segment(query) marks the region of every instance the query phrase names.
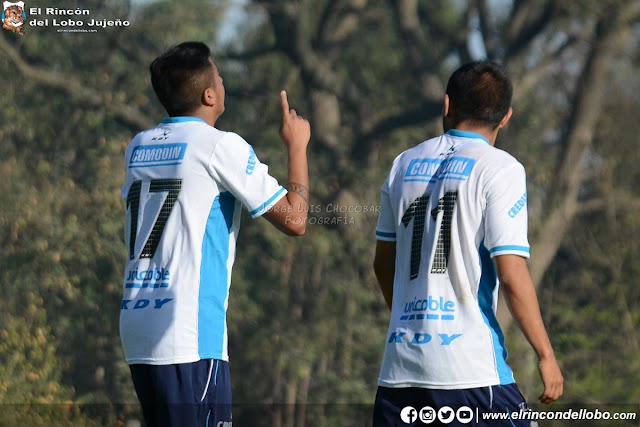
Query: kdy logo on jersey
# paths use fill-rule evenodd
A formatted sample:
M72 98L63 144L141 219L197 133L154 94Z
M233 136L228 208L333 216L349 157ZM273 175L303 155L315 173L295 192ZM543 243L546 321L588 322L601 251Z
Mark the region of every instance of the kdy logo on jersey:
M3 4L3 11L1 17L3 25L3 29L13 32L20 35L24 35L27 15L24 11L24 1L13 3L6 1Z

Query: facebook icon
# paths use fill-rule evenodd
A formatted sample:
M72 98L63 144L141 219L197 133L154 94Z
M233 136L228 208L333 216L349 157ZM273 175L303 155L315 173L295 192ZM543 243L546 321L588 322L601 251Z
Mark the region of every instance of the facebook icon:
M418 416L416 409L410 406L406 406L408 407L404 407L400 413L400 417L403 422L407 424L413 423L413 422L417 420Z

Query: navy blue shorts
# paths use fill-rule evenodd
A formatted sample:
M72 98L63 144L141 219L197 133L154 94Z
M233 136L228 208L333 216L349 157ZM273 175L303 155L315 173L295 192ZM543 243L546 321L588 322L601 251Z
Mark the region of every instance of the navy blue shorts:
M178 426L183 427L208 427L231 426L231 389L229 363L221 360L206 359L191 363L163 365L131 364L130 368L136 393L141 404L146 425L150 427Z
M403 427L428 425L432 426L463 427L469 426L486 427L533 427L538 425L535 421L512 418L526 418L519 415L528 409L524 398L515 384L476 388L452 390L417 388L396 388L378 387L373 414L373 427ZM513 412L518 412L519 416L512 416Z

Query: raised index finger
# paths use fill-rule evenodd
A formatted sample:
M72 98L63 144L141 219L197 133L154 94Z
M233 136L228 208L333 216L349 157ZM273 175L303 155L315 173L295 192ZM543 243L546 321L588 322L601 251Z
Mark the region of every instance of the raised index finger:
M282 90L280 93L282 109L283 116L283 120L287 118L289 114L289 107L286 90Z

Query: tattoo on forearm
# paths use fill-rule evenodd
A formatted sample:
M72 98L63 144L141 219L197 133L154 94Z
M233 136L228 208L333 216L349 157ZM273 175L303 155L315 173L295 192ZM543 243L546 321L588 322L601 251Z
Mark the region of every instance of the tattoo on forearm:
M307 187L301 184L293 182L288 182L287 186L286 187L288 191L298 193L308 204L309 200L309 191Z

